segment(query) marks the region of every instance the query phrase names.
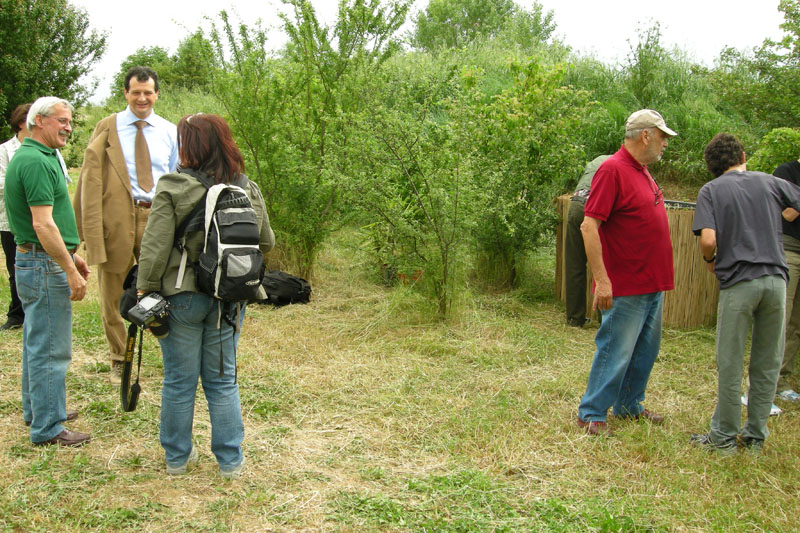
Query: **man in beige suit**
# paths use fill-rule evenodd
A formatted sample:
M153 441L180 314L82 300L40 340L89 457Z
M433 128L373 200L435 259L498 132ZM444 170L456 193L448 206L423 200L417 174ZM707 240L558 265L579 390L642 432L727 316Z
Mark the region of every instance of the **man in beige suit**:
M97 265L102 321L110 349L112 382L119 382L125 350L126 329L119 313L119 304L124 278L138 258L142 238L158 178L164 174L175 171L178 162L176 126L152 112L159 95L158 75L149 67L134 67L125 75L124 92L128 105L124 111L110 115L98 123L87 146L80 178L73 202L80 236L86 247L86 259L89 265Z

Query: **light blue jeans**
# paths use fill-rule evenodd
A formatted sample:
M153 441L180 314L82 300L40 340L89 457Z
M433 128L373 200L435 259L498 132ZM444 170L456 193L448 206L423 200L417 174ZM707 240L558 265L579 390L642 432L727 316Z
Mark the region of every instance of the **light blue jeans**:
M716 358L718 371L718 399L716 408L711 420L709 436L713 443L722 444L735 441L741 426L741 409L740 396L745 346L749 330L752 323L751 350L749 368L749 383L747 421L742 432L743 437L764 440L768 435L767 422L775 393L784 347L784 315L786 292L786 284L782 276L766 276L753 280L740 282L731 287L721 290L718 305Z
M663 292L641 295L614 297L612 307L602 313L602 322L595 339L597 348L588 380L587 388L579 407L578 416L582 421L606 421L608 407L613 407L613 414L619 416L636 416L645 409L642 405L649 377L660 348L662 320Z
M234 335L234 329L222 319L217 330L219 312L218 301L203 293L183 292L169 297L169 335L159 340L162 350L164 371L161 412L160 441L164 450L167 464L171 467L185 465L192 448L192 430L196 389L200 377L208 406L212 429L211 448L223 472L237 467L242 461L241 445L244 435L238 384L235 380L236 374L235 346L238 342L238 335Z
M65 376L71 360L71 342L72 306L66 274L59 265L43 252L24 252L17 248L15 269L17 289L26 316L23 327L22 378L21 390L22 395L23 420L30 423L30 438L33 443L46 441L60 434L64 428L62 424L66 419L66 391Z

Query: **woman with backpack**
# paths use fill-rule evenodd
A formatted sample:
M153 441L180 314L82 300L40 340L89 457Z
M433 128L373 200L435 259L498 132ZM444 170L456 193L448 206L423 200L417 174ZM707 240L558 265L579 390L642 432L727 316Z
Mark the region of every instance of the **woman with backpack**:
M200 113L182 118L178 125L178 143L181 165L177 172L159 177L140 252L137 292L141 296L156 291L169 302L169 333L160 339L164 367L160 427L160 441L165 453L167 474L184 474L188 466L198 461L198 453L192 442L192 429L196 388L200 377L208 406L212 428L211 447L223 477L230 479L239 477L246 462L241 447L244 435L236 370L236 347L244 313L226 314L222 301L204 291L196 282L197 262L206 242L206 230L190 223L178 229L182 222L196 218L213 184L237 185L245 192L255 213L258 247L263 254L274 247L274 235L269 223L264 200L258 187L243 175L244 161L226 122L217 115ZM185 233L180 246L177 242L176 232Z

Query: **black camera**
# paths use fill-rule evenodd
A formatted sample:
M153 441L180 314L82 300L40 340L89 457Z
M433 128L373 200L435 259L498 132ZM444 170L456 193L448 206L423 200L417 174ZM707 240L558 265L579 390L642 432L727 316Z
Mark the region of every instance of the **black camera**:
M165 337L168 333L169 329L168 322L168 310L169 304L159 293L151 292L141 298L136 305L129 309L127 314L131 321L142 328L149 328L152 333L158 338Z

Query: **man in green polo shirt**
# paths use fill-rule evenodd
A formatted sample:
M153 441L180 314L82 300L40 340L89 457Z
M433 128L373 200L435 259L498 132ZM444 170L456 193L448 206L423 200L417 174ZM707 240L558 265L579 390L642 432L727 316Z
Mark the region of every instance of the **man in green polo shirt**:
M26 117L31 136L25 139L9 164L6 177L4 198L9 224L17 245L16 260L16 284L26 317L23 328L22 395L23 421L30 426L30 439L36 445L53 444L64 446L79 446L89 441L90 434L67 430L61 423L77 416L76 412L67 413L65 375L71 359L72 302L84 299L89 271L86 262L75 253L79 240L74 214L56 149L64 146L71 132L72 106L68 101L54 97L43 97L35 101Z

